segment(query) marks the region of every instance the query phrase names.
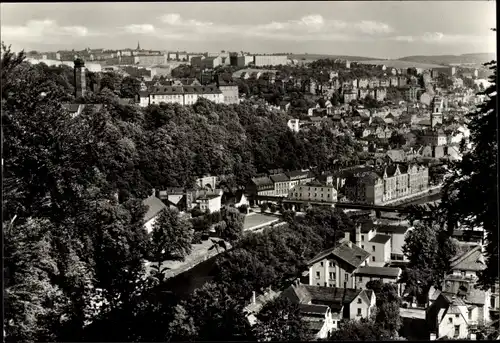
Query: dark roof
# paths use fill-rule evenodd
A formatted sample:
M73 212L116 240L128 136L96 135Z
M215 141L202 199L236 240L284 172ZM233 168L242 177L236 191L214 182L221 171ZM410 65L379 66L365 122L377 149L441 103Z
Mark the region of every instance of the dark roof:
M391 238L391 237L387 235L377 234L370 240L370 243L377 243L384 244L388 242Z
M401 272L400 268L383 267L363 266L361 268L360 266L356 272L356 275L360 276L364 275L369 276L382 276L386 277L397 278Z
M270 179L274 182L284 182L289 181L289 177L286 175L282 173L278 174L275 174L270 176Z
M353 244L349 247L348 242L343 242L345 243L339 244L333 248L328 249L322 252L321 252L308 262L308 266L309 265L313 264L325 258L330 255L332 255L340 259L349 264L355 268L359 267L370 255L369 253Z
M143 201L143 205L147 206L149 208L148 209L144 217L144 222L146 222L155 217L160 212L164 209L166 208L166 206L160 199L155 196L151 196L144 200Z
M362 289L339 288L335 287L329 287L313 286L305 285L303 286L310 295L311 301L328 302L332 303L349 304L362 292Z
M271 179L266 176L262 176L264 177L260 177L252 178L253 183L258 186L265 186L265 185L269 186L273 186L273 181L272 183Z
M82 104L63 104L63 108L70 112L74 113L78 112L78 110L81 105Z
M291 179L303 178L307 178L308 174L308 172L306 171L296 170L298 171L293 171L285 172L286 175Z
M394 233L404 234L408 231L409 227L402 225L379 225L375 224L377 231L383 234L387 234Z
M326 305L304 304L299 304L299 308L301 313L308 314L319 314L324 315L329 307Z

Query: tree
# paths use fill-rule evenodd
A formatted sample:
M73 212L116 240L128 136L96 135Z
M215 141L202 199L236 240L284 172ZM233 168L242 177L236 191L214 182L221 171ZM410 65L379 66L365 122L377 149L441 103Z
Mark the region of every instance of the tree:
M302 319L298 305L293 303L287 297L279 297L267 303L257 315L257 322L253 328L256 338L260 341L299 341L306 340L310 338L307 332L307 325Z
M230 207L225 207L220 210L222 221L222 225L217 226L216 230L218 234L222 239L232 242L234 242L240 239L243 233L244 225L243 227L244 217L237 209Z
M416 222L414 229L407 233L403 247L403 253L408 257L409 262L403 274L401 282L406 284L406 292L419 297L423 302L427 302L427 295L431 286L440 287L444 279L445 274L449 269L450 259L456 254L456 247L454 243L440 224L436 222L436 218L430 218L425 222Z
M344 237L344 232L349 232L353 227L353 222L347 217L343 211L329 207L314 207L308 210L304 219L304 224L311 227L315 233L319 235L323 240L323 249L327 249L333 247L340 239Z
M380 325L380 329L381 331L380 336L384 336L386 338L390 338L395 337L402 325L402 320L400 314L401 299L400 298L397 291L396 285L388 283L384 283L380 280L375 280L367 283L366 288L374 290L376 297L376 301L375 322Z
M251 327L244 313L243 306L243 302L238 299L234 299L229 296L226 289L222 286L210 282L197 289L185 305L186 310L193 319L196 330L195 340L212 341L239 341L252 340Z
M335 341L375 341L379 339L379 331L376 324L371 320L366 320L362 319L360 320L349 320L341 324L339 329L333 332L332 337L331 335L330 340Z
M274 283L278 276L274 274L273 268L265 264L252 252L245 249L237 249L228 252L217 260L217 273L214 281L226 286L230 295L239 298L249 298L253 291L261 291L270 285ZM238 279L238 283L233 281Z
M165 208L159 215L152 228L151 236L150 259L157 263L156 271L162 274L161 265L164 261L170 260L177 261L183 261L186 256L191 253L192 247L191 243L193 237L192 224L178 213L178 209Z
M126 76L122 81L120 85L120 96L123 98L134 98L139 92L141 87L140 84L139 80L135 78Z
M261 212L264 213L265 213L268 208L268 204L266 203L262 203L260 206Z
M498 209L497 199L498 189L497 156L498 150L496 122L497 118L497 107L496 80L497 70L495 61L485 64L494 72L490 79L491 85L481 93L487 96L487 100L482 105L478 106L478 110L467 115L470 120L468 126L471 132L470 139L473 148L469 151L462 150L463 158L451 168L451 176L446 180L443 190L443 196L440 205L441 209L447 214L450 233L459 226L471 229L475 227L481 227L485 230L488 242L486 246L486 269L479 274L479 283L486 288L491 287L498 278Z
M389 143L394 146L398 148L401 147L406 144L406 139L404 135L399 133L393 133L391 137L389 139Z

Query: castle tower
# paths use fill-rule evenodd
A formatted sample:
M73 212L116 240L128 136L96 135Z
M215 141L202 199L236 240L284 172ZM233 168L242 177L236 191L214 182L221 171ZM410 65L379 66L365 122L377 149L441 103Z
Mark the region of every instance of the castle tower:
M85 96L86 88L85 69L85 65L83 60L79 58L77 58L74 62L74 70L75 92L75 96L76 98L80 97Z

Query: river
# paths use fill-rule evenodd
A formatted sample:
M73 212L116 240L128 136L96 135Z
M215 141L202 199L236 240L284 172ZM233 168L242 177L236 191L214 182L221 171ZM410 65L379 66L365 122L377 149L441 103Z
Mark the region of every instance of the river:
M171 278L167 282L167 288L180 297L187 297L196 289L204 285L205 283L210 281L214 278L216 270L215 265L216 258L221 255L217 255L197 265L191 269L183 273ZM405 203L404 205L415 205L439 201L441 194L439 193L428 195L422 198Z

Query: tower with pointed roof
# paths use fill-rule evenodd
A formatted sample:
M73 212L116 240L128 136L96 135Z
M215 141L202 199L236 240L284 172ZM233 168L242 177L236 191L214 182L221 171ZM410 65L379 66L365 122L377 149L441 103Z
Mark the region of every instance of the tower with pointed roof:
M138 40L138 42L137 49L135 50L140 51L141 49L140 48L140 44Z

